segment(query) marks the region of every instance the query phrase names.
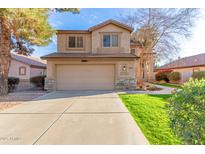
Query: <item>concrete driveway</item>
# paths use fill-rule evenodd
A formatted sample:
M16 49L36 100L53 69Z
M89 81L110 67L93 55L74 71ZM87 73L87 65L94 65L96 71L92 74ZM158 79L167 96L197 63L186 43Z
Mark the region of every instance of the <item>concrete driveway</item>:
M0 112L0 144L149 144L129 113L115 92L109 91L56 91L58 92L53 92L46 95L42 96L35 100L27 102L9 109Z

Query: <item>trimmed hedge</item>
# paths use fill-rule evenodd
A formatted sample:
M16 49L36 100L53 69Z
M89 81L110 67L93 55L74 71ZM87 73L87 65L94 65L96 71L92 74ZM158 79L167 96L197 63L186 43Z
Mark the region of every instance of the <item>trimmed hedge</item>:
M190 79L188 82L183 85L181 89L174 94L170 99L170 102L168 106L169 108L170 126L178 137L180 137L184 144L205 144L205 91L205 79L197 80L199 79Z
M178 82L181 80L181 74L178 72L172 72L168 74L168 77L169 81Z
M155 76L156 81L162 81L162 80L166 82L170 82L169 81L168 75L173 71L169 69L165 69L167 70L162 70L156 73Z
M19 84L19 78L13 77L8 77L8 91L11 92L15 90L17 85Z
M37 76L30 78L30 82L35 86L37 87L41 87L44 88L45 82L45 77L47 76Z
M195 79L200 79L205 78L205 71L196 71L198 72L193 72L192 78L193 77Z

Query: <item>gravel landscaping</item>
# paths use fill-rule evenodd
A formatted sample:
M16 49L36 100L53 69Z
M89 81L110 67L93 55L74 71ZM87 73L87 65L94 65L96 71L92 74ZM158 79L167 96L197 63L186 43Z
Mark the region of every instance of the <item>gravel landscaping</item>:
M22 102L29 101L36 98L41 96L47 93L46 91L36 90L32 91L26 91L16 92L10 93L6 96L0 96L0 111L5 109L10 108L17 105L21 104Z

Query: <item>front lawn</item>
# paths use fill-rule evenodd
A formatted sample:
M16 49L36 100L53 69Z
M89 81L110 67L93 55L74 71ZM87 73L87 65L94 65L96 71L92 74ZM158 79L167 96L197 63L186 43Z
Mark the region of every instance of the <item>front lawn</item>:
M183 87L181 85L177 84L163 83L155 83L156 85L167 86L165 87L176 88L181 89Z
M158 94L154 95L142 94L120 94L120 97L139 126L150 143L151 144L180 144L180 140L175 136L170 128L168 123L169 121L167 112L168 108L166 107L167 101L167 99L172 95L170 94Z

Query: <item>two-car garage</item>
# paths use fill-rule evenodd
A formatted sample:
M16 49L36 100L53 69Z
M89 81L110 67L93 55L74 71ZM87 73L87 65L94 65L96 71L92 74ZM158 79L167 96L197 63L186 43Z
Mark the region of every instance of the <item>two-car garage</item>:
M57 90L113 90L114 88L114 83L115 65L56 65L56 74Z

